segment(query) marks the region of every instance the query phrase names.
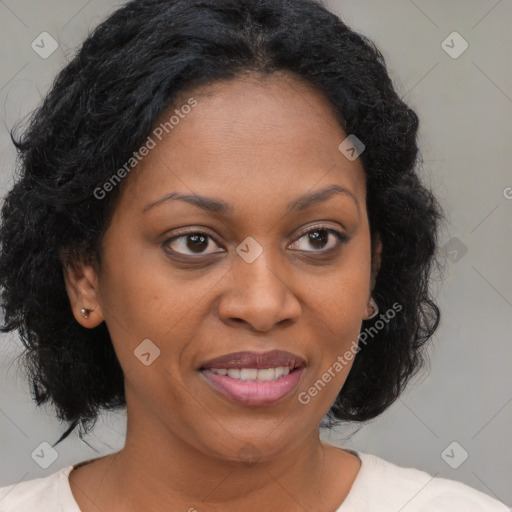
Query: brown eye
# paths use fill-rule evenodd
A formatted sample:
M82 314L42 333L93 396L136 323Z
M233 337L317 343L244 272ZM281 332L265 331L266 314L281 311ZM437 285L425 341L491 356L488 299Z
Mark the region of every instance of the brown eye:
M335 248L340 245L340 243L347 241L347 237L342 233L336 230L322 226L321 226L311 228L300 236L301 237L290 246L301 251L314 252L325 252ZM305 240L304 241L301 247L301 240ZM308 249L308 246L313 248L313 250Z
M191 232L177 236L170 239L163 244L167 247L171 247L170 251L183 255L196 255L211 254L215 252L223 252L221 251L206 252L207 249L213 245L217 245L212 238L208 234L200 232Z

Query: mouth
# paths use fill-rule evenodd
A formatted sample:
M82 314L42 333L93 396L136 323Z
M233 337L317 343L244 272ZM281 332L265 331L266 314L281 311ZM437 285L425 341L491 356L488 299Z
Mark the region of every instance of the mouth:
M225 397L240 404L253 406L262 405L271 405L280 402L296 388L305 369L305 361L301 357L285 351L275 350L267 353L241 352L229 354L212 359L204 363L199 370L202 376L211 387Z

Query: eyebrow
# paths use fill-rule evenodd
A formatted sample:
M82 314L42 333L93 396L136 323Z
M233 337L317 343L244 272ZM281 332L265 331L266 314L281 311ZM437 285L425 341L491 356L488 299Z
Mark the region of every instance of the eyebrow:
M143 210L143 213L155 206L167 201L181 200L211 213L222 214L233 213L234 209L233 206L220 199L192 194L182 194L177 192L173 192L145 206ZM286 213L303 211L318 203L326 201L335 195L342 194L352 198L359 210L359 203L357 197L349 190L338 185L332 185L320 190L306 193L288 203Z

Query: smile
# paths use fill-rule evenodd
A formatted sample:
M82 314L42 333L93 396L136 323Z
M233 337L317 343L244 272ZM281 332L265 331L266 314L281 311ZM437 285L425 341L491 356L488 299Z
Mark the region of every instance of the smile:
M255 406L272 405L280 402L292 393L298 384L305 368L301 367L291 370L287 367L275 367L277 368L259 369L250 368L236 369L203 369L200 373L214 390L231 400L247 406Z
M254 380L259 381L269 381L278 379L289 374L290 372L290 368L286 366L279 366L279 367L263 369L251 368L241 368L219 369L212 368L209 370L219 375L228 376L233 379L244 381Z

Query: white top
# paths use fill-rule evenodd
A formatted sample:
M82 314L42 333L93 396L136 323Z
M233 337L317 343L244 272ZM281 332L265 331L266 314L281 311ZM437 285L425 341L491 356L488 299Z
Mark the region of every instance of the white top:
M465 484L452 480L433 476L418 469L398 466L374 455L348 449L343 449L361 458L361 467L348 495L336 512L510 512L512 509L499 501ZM25 481L0 488L0 512L81 512L70 489L68 475L77 464L63 468L46 477Z

